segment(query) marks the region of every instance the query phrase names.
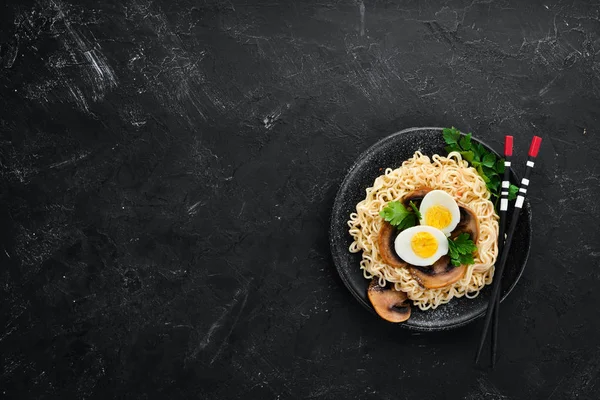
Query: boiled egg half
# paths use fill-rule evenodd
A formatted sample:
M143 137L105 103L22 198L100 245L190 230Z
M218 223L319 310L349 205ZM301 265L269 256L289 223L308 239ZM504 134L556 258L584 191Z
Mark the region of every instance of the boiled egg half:
M406 262L418 266L428 266L434 264L439 258L448 253L448 243L446 235L440 230L431 226L420 225L405 229L399 233L394 242L394 248L399 257Z
M460 211L458 205L452 196L442 190L432 190L424 196L419 208L422 218L419 224L430 226L441 230L444 234L449 235L456 227L460 221Z

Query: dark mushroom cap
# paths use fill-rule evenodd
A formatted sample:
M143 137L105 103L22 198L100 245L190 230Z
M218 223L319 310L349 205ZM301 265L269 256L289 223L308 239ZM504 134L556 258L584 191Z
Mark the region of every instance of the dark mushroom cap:
M427 187L422 187L417 189L416 189L408 193L403 197L401 201L405 207L409 207L410 205L410 201L413 201L417 207L418 209L419 204L416 203L422 201L426 194L432 191L434 189Z
M456 228L452 231L451 236L453 239L461 233L469 233L471 240L475 243L477 243L479 232L479 223L477 217L472 210L465 206L459 204L460 216L460 221Z
M369 285L367 292L370 301L378 315L387 321L397 323L407 321L411 314L411 307L406 293L394 289L391 284L387 283L385 287L380 286L377 278L374 278Z
M378 235L378 244L379 252L384 262L388 265L394 268L404 268L409 265L399 257L394 248L394 241L398 234L397 229L388 222L384 221Z
M462 279L466 271L466 265L463 265L456 267L451 264L450 257L446 256L442 256L431 266L423 267L411 265L409 268L411 274L416 281L423 287L429 289L436 289L448 286Z

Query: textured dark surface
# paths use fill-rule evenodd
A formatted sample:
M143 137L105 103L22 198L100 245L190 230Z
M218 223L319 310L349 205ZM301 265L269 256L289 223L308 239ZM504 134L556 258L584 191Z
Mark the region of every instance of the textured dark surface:
M597 399L600 388L600 249L599 164L600 68L600 4L589 1L506 1L390 2L318 1L279 2L130 0L75 3L59 0L7 1L0 6L0 241L0 395L10 398L196 398L545 399ZM530 189L534 237L527 270L502 307L500 357L495 371L474 367L472 361L481 321L450 332L416 335L381 321L361 307L343 285L331 262L327 231L335 191L355 158L378 139L408 126L449 126L469 131L498 148L504 133L515 135L515 166L524 164L524 151L534 133L545 138Z
M371 311L375 312L367 295L367 288L370 282L364 278L363 272L359 267L362 254L347 251L354 239L348 232L347 222L350 214L356 211L356 204L365 198L365 188L372 186L375 179L382 174L382 168L398 168L403 161L411 157L417 150L426 155L446 154L441 128L409 128L384 138L376 143L359 156L340 186L331 212L330 242L333 261L344 283L361 304ZM465 325L485 313L491 293L491 286L486 286L475 299L458 298L433 310L422 311L413 306L411 316L401 327L422 331L447 330ZM529 254L532 236L531 225L532 216L529 202L525 202L517 227L514 233L510 257L507 261L503 275L502 286L503 299L514 288L526 265ZM514 170L512 170L512 183L519 185ZM512 209L506 222L510 225Z

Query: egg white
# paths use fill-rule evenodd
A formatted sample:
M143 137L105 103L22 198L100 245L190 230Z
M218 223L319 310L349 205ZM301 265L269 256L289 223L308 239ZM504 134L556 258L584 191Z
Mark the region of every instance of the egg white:
M448 253L448 244L446 235L440 230L431 226L422 225L409 228L401 232L396 238L394 242L394 248L399 257L406 262L418 266L429 266L436 262L439 258ZM411 241L414 235L421 232L426 232L432 234L436 240L438 247L437 251L430 257L426 258L421 257L414 252L411 246Z
M426 225L425 218L427 211L432 207L438 205L447 208L451 215L451 219L450 224L440 230L448 235L454 230L460 221L460 211L458 205L452 196L443 190L433 190L425 195L420 205L419 210L423 219L419 220L421 225Z

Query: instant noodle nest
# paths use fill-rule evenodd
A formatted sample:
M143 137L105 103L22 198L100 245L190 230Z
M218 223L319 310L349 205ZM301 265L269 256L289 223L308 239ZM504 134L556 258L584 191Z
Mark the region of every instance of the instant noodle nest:
M366 279L377 278L380 286L387 286L388 282L394 285L395 290L404 292L409 299L423 311L448 302L455 297L475 298L481 289L492 281L497 253L498 218L485 183L474 168L470 167L458 152L452 152L446 157L434 154L431 158L416 151L412 158L404 161L398 169L387 168L384 174L376 178L372 187L366 189L366 198L356 205L356 212L351 214L348 223L350 233L354 239L349 249L352 253L362 252L362 260L360 266ZM476 215L479 226L479 234L476 244L478 248L474 264L467 266L464 277L448 286L436 289L426 289L413 277L407 268L394 268L383 261L377 245L379 231L384 221L378 213L391 201L400 201L407 193L423 187L447 191L460 205L466 206Z

